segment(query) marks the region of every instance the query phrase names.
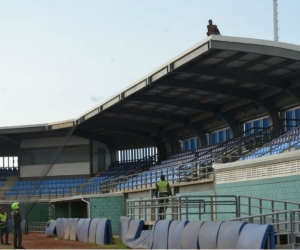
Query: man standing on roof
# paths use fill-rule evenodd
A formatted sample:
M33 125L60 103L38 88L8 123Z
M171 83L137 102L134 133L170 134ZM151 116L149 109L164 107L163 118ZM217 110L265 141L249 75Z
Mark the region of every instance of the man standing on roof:
M218 30L217 25L213 25L213 23L211 19L207 22L209 22L209 25L207 25L207 31L208 29L207 34L207 36L214 35L221 35L219 29Z
M172 194L169 183L165 180L165 176L163 175L160 176L161 181L157 182L156 187L155 195L157 198L160 197L165 197L172 196ZM165 219L165 215L167 208L168 200L170 199L160 199L159 202L160 205L159 210L159 219L161 220Z
M11 214L12 216L13 227L14 235L14 249L24 249L24 247L22 245L22 232L21 225L22 219L21 215L19 211L19 202L14 202L11 206L12 210L13 210Z
M0 207L0 229L1 241L1 245L11 245L8 241L9 234L8 221L7 212L6 214L5 209L4 207ZM3 234L5 234L5 242L4 244L3 238Z

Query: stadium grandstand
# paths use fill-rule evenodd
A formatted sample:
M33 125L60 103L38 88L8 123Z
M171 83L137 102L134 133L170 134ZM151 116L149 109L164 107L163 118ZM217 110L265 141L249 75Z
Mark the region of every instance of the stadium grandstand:
M118 234L120 217L124 216L145 221L145 225L150 228L157 219L158 198L154 197L156 184L162 174L166 176L174 196L170 197L166 216L170 219L191 220L245 220L258 223L269 223L274 225L278 244L296 243L299 235L300 183L300 70L300 46L291 44L263 40L211 35L104 102L75 119L56 123L0 128L0 189L1 203L10 211L9 205L16 200L24 204L21 211L29 226L35 223L45 223L51 219L62 218L110 218L114 235Z

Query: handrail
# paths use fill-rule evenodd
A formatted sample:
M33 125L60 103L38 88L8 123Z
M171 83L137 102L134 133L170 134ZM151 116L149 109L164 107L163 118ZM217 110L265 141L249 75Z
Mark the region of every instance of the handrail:
M297 130L299 135L300 131L300 127L298 127L284 134L279 137L278 137L265 145L264 144L264 148L268 148L269 150L262 152L258 154L257 154L256 158L263 156L269 153L269 154L273 154L271 153L282 145L280 144L276 144L276 142L282 140L280 139L288 137L288 144L289 142L288 149L289 149L295 145L299 143L299 138L298 141L295 143L291 143L291 140L295 134L295 133ZM241 157L241 159L244 159L249 156L244 156L246 157ZM259 148L258 150L260 150Z
M168 197L168 202L166 202L165 198L153 198L130 200L126 200L126 216L127 216L133 219L142 219L146 221L153 221L157 220L159 215L164 215L167 219L178 220L200 220L206 219L212 220L217 220L220 213L225 214L237 216L238 215L237 196L233 195L209 195L205 196L176 196ZM168 209L163 214L159 214L158 212L159 207L163 207ZM225 207L227 208L225 212L218 209L218 207ZM164 201L164 203L159 203L160 199Z
M178 166L169 167L161 169L155 170L146 171L141 173L125 176L121 176L105 181L101 181L99 184L99 189L103 192L114 192L130 190L140 188L155 187L156 182L158 181L161 174L165 174L168 181L172 184L180 182L184 182L188 180L192 180L209 179L210 175L213 175L213 170L208 166L202 166L198 162L190 163ZM184 169L180 168L184 166Z

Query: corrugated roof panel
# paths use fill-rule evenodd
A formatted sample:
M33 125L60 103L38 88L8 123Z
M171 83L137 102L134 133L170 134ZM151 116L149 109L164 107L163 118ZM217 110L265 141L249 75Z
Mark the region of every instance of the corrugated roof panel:
M270 67L271 66L263 64L259 63L261 64L256 64L256 65L250 68L249 69L249 70L257 72L261 71Z
M245 61L245 63L247 63L258 58L262 56L261 54L251 53L249 53L240 58L241 61Z
M238 60L236 60L232 62L227 64L226 67L227 68L237 68L243 65L244 63L245 62Z
M269 75L276 76L280 76L287 73L292 72L290 70L284 69L280 68L282 69L279 69L270 73Z
M202 64L207 65L214 65L224 60L221 58L210 58L210 59L203 61Z
M226 50L224 51L223 51L219 53L214 57L217 58L221 58L225 59L231 56L237 54L235 53L239 53L235 51Z
M286 60L285 58L273 57L269 59L268 59L262 63L265 64L270 65L274 65L282 62Z
M285 67L285 69L294 70L296 70L300 68L300 62L296 62L292 64Z

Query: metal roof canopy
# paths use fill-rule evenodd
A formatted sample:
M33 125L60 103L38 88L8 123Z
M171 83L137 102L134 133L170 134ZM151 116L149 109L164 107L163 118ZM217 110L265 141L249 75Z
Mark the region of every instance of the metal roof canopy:
M157 146L162 154L168 152L175 153L179 151L178 139L183 139L192 136L199 136L202 145L207 145L205 133L219 129L229 127L234 137L240 133L240 123L258 117L269 116L273 127L274 138L280 134L281 122L277 112L299 106L300 100L300 46L263 40L220 36L210 36L183 53L168 62L98 106L90 110L78 118L70 121L30 127L6 128L0 128L0 152L2 143L11 144L24 138L62 135L70 127L77 126L74 134L106 143L112 149L120 149L137 148L147 146Z

